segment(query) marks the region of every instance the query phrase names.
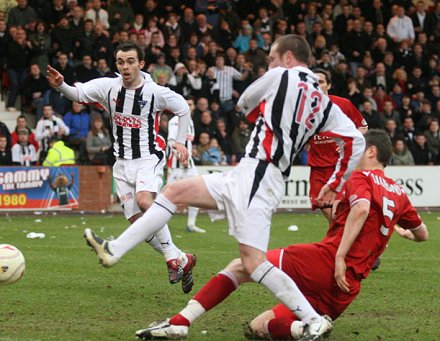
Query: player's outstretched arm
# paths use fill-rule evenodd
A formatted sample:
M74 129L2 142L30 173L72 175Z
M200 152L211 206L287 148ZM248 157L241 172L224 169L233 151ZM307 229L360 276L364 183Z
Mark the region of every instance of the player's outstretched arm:
M46 77L50 86L56 90L60 92L69 99L76 102L82 102L79 100L78 91L75 86L70 86L64 82L64 78L61 73L54 68L49 65L47 67L47 75Z
M418 228L412 230L404 229L398 226L394 227L395 231L402 237L409 240L417 242L427 241L429 236L428 231L426 226L423 222Z
M340 289L347 293L351 292L345 276L346 269L345 258L350 249L360 232L368 216L370 208L370 202L363 200L354 204L351 208L346 221L342 238L335 257L335 272L334 277Z

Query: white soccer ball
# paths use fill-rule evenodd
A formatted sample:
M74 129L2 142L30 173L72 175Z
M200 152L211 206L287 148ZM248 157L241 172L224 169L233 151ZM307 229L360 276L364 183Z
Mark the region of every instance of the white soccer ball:
M14 283L20 279L23 275L25 270L25 260L23 255L20 250L15 247L11 245L5 244L0 244L0 285L6 285Z

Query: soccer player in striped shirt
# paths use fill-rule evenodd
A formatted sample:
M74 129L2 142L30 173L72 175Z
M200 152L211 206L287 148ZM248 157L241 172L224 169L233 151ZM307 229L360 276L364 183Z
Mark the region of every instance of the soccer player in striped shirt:
M108 264L114 264L126 253L159 229L172 217L177 205L183 204L217 211L215 217L227 216L229 223L229 232L237 239L244 269L253 281L260 283L309 326L315 339L332 330L332 324L317 313L306 299L293 280L267 260L266 255L270 233L271 217L280 203L284 192L285 182L290 173L292 161L312 136L318 132L333 136L340 147L343 157L339 162L338 170L323 188L317 200L321 200L328 191L340 191L346 179L359 160L365 147L365 140L347 117L328 98L320 89L316 77L306 66L311 54L309 45L302 37L295 35L286 35L277 39L270 51L271 69L266 74L249 86L241 96L238 104L247 116L255 125L245 156L231 172L217 173L185 179L166 186L157 197L154 204L147 212L114 241L97 239L96 250L102 261ZM194 309L204 308L196 305Z
M162 185L163 169L165 165L165 142L158 133L161 111L167 110L178 116L179 127L173 147L180 161L185 162L189 155L184 145L190 120L189 108L183 97L167 88L156 85L148 74L141 72L145 62L143 51L135 43L126 43L118 46L115 53L117 67L120 74L118 78L101 78L69 86L63 80L63 76L49 65L47 77L49 84L73 101L83 103L99 103L110 114L114 139L114 153L117 160L112 169L117 191L126 217L132 224L149 209ZM161 228L144 238L154 249L163 254L167 263L170 283L175 283L182 280L183 292L189 292L193 286L192 269L196 260L193 255L183 253L173 244L168 227L165 223ZM89 244L94 242L93 233L90 229L86 229L84 234ZM104 262L103 266L112 266Z

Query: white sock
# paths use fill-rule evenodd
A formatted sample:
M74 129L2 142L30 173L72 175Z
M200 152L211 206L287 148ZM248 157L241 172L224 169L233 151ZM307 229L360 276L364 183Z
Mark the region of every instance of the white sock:
M312 318L320 318L320 316L313 308L304 296L292 279L279 269L267 261L265 261L257 267L251 275L252 280L266 287L271 292L300 319L307 324Z
M115 240L109 242L109 248L113 255L120 258L126 253L142 242L151 238L151 236L157 233L168 221L172 216L176 209L176 206L162 194L159 194L151 207L138 219L129 227Z
M180 316L181 315L187 319L190 323L191 324L198 318L206 311L201 304L197 301L193 299L191 299L188 303L186 307L180 312Z
M193 207L188 207L188 215L187 226L190 227L190 228L195 226L196 221L199 210L199 208Z
M147 243L156 251L162 255L164 255L160 241L157 239L155 235L149 240L146 240Z
M155 234L155 236L159 242L162 250L162 254L163 254L166 261L177 258L182 254L182 251L176 247L172 240L168 225L167 224Z

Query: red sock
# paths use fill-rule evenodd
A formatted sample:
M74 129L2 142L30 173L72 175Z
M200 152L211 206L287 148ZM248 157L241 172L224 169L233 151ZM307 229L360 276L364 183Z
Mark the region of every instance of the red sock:
M214 277L203 286L201 290L197 292L193 299L199 302L203 307L207 311L220 303L234 291L236 287L233 281L227 276L220 273Z
M281 339L283 340L292 338L291 333L291 325L293 321L293 319L289 317L279 317L281 318L276 318L269 321L268 324L268 331L270 335L271 339Z
M170 323L174 325L179 325L190 326L192 322L202 314L217 305L233 292L236 288L234 282L227 276L223 274L218 274L205 284L199 292L194 296L193 300L197 301L199 308L189 305L183 310L179 314L175 315L170 319ZM193 310L193 314L183 316L181 313L187 309ZM192 316L188 318L184 316Z
M175 325L181 325L190 327L190 323L186 318L179 314L175 315L170 319L170 324Z

